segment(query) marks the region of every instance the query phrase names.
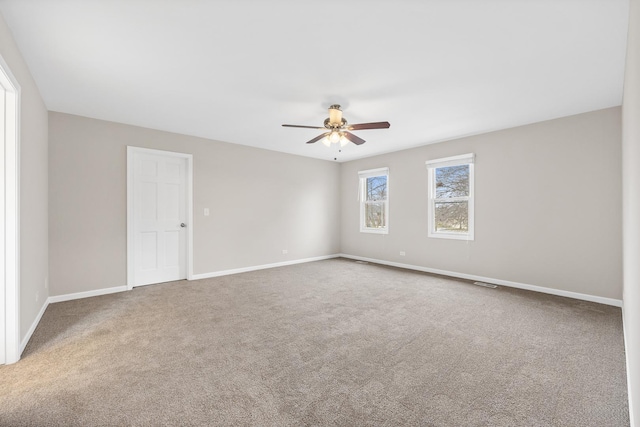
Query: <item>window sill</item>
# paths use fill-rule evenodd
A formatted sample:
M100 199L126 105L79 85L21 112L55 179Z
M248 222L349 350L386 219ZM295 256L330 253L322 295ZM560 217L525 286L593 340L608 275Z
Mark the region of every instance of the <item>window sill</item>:
M388 234L388 229L386 228L382 229L368 228L361 228L360 231L362 233L381 234Z
M455 233L435 232L431 232L427 234L429 238L435 238L444 239L459 240L474 241L474 237L472 233Z

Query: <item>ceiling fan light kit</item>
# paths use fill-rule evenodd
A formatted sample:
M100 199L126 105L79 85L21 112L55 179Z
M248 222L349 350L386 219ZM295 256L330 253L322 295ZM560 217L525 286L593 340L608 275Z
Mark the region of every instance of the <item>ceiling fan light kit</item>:
M329 117L324 122L324 127L300 125L293 125L283 124L282 127L291 127L317 129L325 129L329 131L318 136L307 142L307 144L311 144L321 140L325 146L329 147L333 144L340 144L340 146L344 146L351 142L357 145L363 144L366 141L348 131L353 130L382 129L390 128L390 122L377 122L349 125L346 120L342 116L342 111L337 103L329 107Z

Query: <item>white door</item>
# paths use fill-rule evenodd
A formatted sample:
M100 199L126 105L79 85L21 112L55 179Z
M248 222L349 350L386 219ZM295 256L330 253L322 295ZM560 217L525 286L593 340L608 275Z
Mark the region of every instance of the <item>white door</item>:
M20 248L20 231L19 227L20 209L19 159L20 147L19 137L20 121L20 86L0 54L0 364L17 362L20 358Z
M133 264L130 268L129 287L139 286L183 279L187 278L187 227L189 227L187 211L187 174L188 158L181 154L129 147L129 188L130 194L128 210L129 232L129 249L134 251L127 256Z
M19 267L19 244L20 240L19 225L19 162L19 110L20 88L18 84L1 55L0 56L0 364L17 362L20 358L20 325L19 296L20 292Z
M6 330L5 317L5 308L6 304L5 297L5 243L5 238L4 231L6 227L5 222L4 190L5 186L5 172L4 167L5 161L4 157L5 147L5 131L4 127L5 119L5 90L0 83L0 140L1 144L0 151L0 364L6 364L5 334Z

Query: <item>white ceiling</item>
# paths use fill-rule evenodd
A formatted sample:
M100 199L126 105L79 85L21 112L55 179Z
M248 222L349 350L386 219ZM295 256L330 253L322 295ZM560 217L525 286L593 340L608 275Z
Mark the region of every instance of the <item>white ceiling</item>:
M49 110L57 111L323 159L349 160L455 138L614 106L621 105L629 0L357 0L268 0L0 0L0 10L12 31ZM339 152L320 143L304 144L321 131L280 127L284 123L321 126L330 104L342 104L345 118L351 123L390 121L391 129L353 131L368 142L360 146L350 144Z

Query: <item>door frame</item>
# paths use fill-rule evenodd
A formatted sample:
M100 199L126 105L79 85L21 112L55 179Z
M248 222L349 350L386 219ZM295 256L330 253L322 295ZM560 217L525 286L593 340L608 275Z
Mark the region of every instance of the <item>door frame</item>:
M3 117L0 118L5 124L5 132L0 138L3 148L0 158L2 162L0 173L0 206L1 210L0 253L0 303L2 307L0 315L4 315L4 341L2 346L4 350L4 363L9 364L17 362L20 358L20 225L20 109L21 89L17 80L13 75L3 57L0 54L0 85L5 93L5 105Z
M186 260L187 280L192 280L193 276L193 169L193 156L190 154L168 151L131 146L127 146L127 290L133 289L134 283L135 259L134 242L135 244L134 226L134 193L133 189L134 177L134 155L138 153L150 154L174 158L186 159L186 219L188 225L186 231Z

